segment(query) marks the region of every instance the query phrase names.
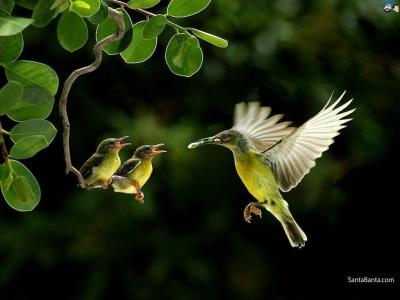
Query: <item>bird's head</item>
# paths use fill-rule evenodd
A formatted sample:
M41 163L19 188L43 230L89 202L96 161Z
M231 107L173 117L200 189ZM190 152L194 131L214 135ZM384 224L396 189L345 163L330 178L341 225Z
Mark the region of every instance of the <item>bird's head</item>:
M98 145L97 149L97 153L100 153L105 154L111 151L118 151L124 147L132 144L130 143L122 143L122 141L129 137L127 136L123 136L125 137L117 138L109 138L104 140Z
M226 130L219 133L214 136L208 137L201 139L196 142L190 144L188 147L190 149L196 148L200 146L211 144L216 145L220 145L228 148L232 150L235 150L241 147L241 145L247 144L246 141L247 141L243 134L238 131L233 129L228 129L230 130Z
M162 142L161 144L151 145L144 145L137 148L134 154L134 156L140 159L146 160L147 159L151 159L163 153L167 152L166 150L158 149L161 147L165 145Z

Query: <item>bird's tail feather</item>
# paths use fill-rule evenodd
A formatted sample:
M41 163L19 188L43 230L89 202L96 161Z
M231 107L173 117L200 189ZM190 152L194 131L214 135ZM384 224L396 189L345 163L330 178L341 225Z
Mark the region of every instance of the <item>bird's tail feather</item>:
M282 207L282 212L279 219L287 236L292 247L296 247L300 248L304 246L306 241L307 241L307 237L303 231L294 219L288 208L284 207L283 209Z

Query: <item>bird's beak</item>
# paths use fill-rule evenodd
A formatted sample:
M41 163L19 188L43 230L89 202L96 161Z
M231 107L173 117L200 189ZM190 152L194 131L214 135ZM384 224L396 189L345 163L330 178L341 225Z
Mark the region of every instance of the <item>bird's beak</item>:
M197 147L209 144L219 144L221 143L221 139L215 138L215 136L211 137L209 137L201 139L196 142L189 144L188 147L190 149L197 148Z
M115 149L119 150L120 149L121 149L126 146L131 145L131 143L122 143L122 141L126 139L127 137L128 139L128 136L124 136L124 137L119 138L115 144Z
M152 149L149 155L149 156L154 157L163 153L165 153L168 151L160 149L159 148L165 145L162 143L160 144L154 145L153 144Z

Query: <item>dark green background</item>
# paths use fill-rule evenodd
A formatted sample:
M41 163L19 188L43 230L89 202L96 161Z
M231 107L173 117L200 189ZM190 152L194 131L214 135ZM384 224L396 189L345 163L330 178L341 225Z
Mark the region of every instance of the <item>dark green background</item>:
M173 31L167 28L151 61L138 65L125 65L119 56L106 56L100 69L78 81L72 90L69 108L72 127L72 156L74 164L79 167L93 151L101 138L128 135L135 147L147 143L165 143L169 153L156 159L154 174L143 190L146 197L144 205L140 205L130 196L99 190L84 191L77 188L74 176L65 176L60 133L50 148L25 162L41 182L43 196L40 205L31 213L17 213L0 201L0 299L214 299L293 299L314 294L322 287L328 293L361 286L347 283L347 276L398 277L399 252L397 203L398 167L400 49L399 44L400 14L383 12L383 1L319 1L213 0L209 8L197 16L179 22L226 37L230 42L228 49L221 49L202 43L205 56L204 66L193 78L180 78L170 73L164 61L164 48ZM186 144L230 127L235 103L246 100L258 100L299 125L320 110L334 90L337 97L345 89L355 108L354 119L297 188L284 196L297 220L310 239L302 250L291 248L279 223L268 213L248 224L243 221L242 210L252 199L235 172L231 154L225 149L212 146L189 151ZM31 28L24 32L25 48L21 58L41 61L52 66L63 80L75 69L92 61L93 25L87 47L71 55L58 44L54 21L43 30ZM50 118L61 129L56 108ZM134 151L123 151L124 159ZM8 129L12 123L3 121L4 127ZM133 21L143 18L134 14Z

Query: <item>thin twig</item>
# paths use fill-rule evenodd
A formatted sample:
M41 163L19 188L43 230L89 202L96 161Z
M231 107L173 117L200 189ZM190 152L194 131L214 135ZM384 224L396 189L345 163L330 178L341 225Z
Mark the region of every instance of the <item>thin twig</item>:
M96 44L93 49L93 52L95 59L93 63L85 67L73 71L64 84L59 103L59 112L62 119L63 127L63 140L64 156L66 167L66 173L72 172L78 178L79 184L82 188L86 187L85 181L78 169L73 166L71 161L70 144L70 125L67 110L68 95L74 82L82 75L95 71L100 65L102 61L102 51L104 47L121 38L125 32L125 28L123 20L123 14L115 9L108 8L108 16L116 22L118 28L116 32L112 35L103 39Z
M1 122L0 123L0 146L3 159L3 163L8 162L9 158L9 155L5 144L4 137L2 132L3 130Z
M146 16L152 17L156 15L156 14L150 12L143 9L137 8L135 8L131 10L133 10L142 14ZM127 3L117 0L109 0L109 2L125 7L129 7Z

